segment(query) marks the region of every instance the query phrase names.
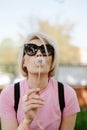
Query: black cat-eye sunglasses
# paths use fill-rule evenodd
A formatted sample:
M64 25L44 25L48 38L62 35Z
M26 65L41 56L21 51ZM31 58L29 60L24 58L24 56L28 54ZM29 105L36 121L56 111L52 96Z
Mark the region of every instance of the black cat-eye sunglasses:
M31 43L30 44L28 43L26 44L24 44L24 56L26 54L30 56L32 56L36 55L37 51L40 50L43 56L47 56L45 48L43 44L41 46L35 45L37 44ZM47 44L45 45L48 53L48 56L53 56L54 54L54 48L49 44Z

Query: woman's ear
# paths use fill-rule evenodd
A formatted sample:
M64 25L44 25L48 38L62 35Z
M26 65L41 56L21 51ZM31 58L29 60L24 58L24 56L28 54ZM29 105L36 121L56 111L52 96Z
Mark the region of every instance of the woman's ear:
M23 68L25 71L27 67L26 66L25 58L23 58Z
M23 60L22 64L23 62L22 66L23 70L26 74L27 76L27 69L26 65L25 58L23 58Z
M26 67L25 61L25 57L23 57L23 68Z

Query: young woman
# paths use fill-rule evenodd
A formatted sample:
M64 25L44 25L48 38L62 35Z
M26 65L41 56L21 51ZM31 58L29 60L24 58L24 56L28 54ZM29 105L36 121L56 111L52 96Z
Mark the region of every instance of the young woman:
M55 45L54 41L47 36L41 33L34 33L29 35L26 39L26 40L20 49L19 59L19 63L22 74L25 78L24 80L20 81L20 98L17 113L15 112L14 107L14 84L11 85L7 87L1 92L0 99L0 113L2 128L2 130L42 130L40 129L47 130L74 130L75 123L76 119L76 115L80 110L76 94L74 90L68 85L64 83L64 89L65 107L63 111L63 113L61 113L59 104L58 95L58 86L57 82L53 77L55 74L59 60L59 56L56 44Z

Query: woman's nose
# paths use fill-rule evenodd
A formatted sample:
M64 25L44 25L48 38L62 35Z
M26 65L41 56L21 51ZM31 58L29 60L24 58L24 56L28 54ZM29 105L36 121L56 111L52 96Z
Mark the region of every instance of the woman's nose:
M42 56L43 56L43 55L39 49L36 54L37 57Z

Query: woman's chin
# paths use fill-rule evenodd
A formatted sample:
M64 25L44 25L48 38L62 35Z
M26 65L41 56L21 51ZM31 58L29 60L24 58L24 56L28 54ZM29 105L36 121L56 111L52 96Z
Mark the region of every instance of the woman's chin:
M40 71L40 72L37 70L33 71L35 70L31 71L28 73L36 75L35 74L37 75L40 74L40 75L44 75L48 74L48 72L43 70Z

